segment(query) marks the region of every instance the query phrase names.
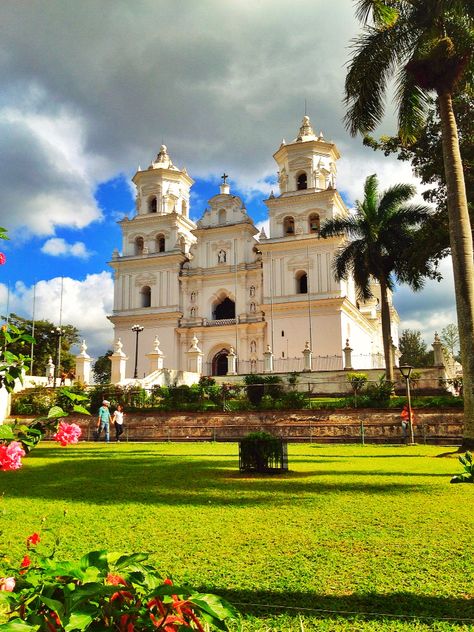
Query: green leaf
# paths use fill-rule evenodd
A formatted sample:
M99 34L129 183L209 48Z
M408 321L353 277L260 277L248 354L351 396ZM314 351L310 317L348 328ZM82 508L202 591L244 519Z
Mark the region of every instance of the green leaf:
M136 553L131 555L123 555L119 557L116 561L114 565L118 571L123 569L133 563L145 561L150 557L147 553ZM109 556L109 561L111 559Z
M48 419L65 417L67 414L61 407L57 406L54 406L50 408L50 409L47 416Z
M234 619L238 619L239 615L237 610L229 603L217 595L207 594L198 594L190 596L189 601L199 607L200 609L221 620L228 618Z
M16 437L15 436L11 427L12 426L6 425L0 425L0 440L12 440Z
M39 625L33 626L25 622L18 618L19 619L14 619L5 624L0 625L0 632L25 632L37 630L39 629Z
M90 415L90 412L84 407L80 405L74 405L73 407L73 411L76 412L88 415Z
M101 550L99 551L94 551L90 552L82 557L79 562L80 568L85 571L89 566L94 566L102 570L108 570L109 566L107 556L108 555L106 550Z
M64 608L63 604L59 601L44 596L39 594L39 598L41 602L58 615L61 620L64 613Z
M93 620L97 611L96 609L91 608L87 609L84 609L72 612L70 616L69 621L64 628L65 632L70 632L74 630L86 630L89 626Z

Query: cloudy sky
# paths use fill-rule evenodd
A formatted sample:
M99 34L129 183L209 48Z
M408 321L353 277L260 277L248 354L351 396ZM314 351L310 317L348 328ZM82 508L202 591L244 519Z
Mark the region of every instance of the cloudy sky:
M274 185L276 168L272 155L282 140L295 138L306 103L314 128L336 142L340 150L338 187L349 206L361 195L365 176L377 172L382 186L414 180L409 166L363 147L360 139L350 138L343 126L343 87L350 40L358 31L351 0L199 0L82 0L78 2L43 0L4 0L0 5L0 20L3 27L0 42L0 155L0 224L8 229L11 240L2 245L8 263L0 268L0 304L4 315L8 309L31 317L36 283L36 317L58 322L61 275L64 279L63 321L77 326L95 357L112 346L112 329L105 316L112 311L112 280L107 263L114 247L121 246L117 220L133 213L133 192L129 181L139 164L147 166L164 141L176 165L185 166L196 182L193 190L191 216L200 217L207 199L216 192L221 172L229 173L232 192L242 195L255 222L265 222L264 199ZM456 320L449 261L442 268L446 278L441 284L430 282L418 296L401 287L394 298L404 327L419 328L430 343L434 330ZM392 108L390 102L380 134L394 132Z

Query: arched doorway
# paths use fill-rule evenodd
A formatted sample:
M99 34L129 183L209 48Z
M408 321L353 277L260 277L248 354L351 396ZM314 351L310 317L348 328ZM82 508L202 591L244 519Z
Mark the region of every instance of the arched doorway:
M227 297L217 305L214 308L213 318L216 320L229 319L235 318L235 303Z
M227 375L228 367L228 362L227 360L228 352L226 349L222 349L213 356L212 363L212 375L220 376L223 375Z

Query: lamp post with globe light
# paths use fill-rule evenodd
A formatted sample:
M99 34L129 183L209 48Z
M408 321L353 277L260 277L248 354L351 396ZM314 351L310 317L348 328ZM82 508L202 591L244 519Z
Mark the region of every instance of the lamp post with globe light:
M413 419L412 416L411 395L410 386L410 377L414 366L408 365L400 365L399 368L400 372L404 378L406 383L407 402L408 408L408 413L410 436L410 445L414 445Z
M139 333L143 331L144 327L137 324L132 326L131 330L136 334L135 356L134 377L134 379L137 379L138 375L137 371L138 361L138 339Z

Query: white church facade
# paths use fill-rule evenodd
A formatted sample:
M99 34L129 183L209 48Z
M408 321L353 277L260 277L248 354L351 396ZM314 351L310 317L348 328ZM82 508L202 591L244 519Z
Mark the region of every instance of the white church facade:
M123 238L121 253L116 249L110 264L114 271L114 309L111 317L115 339L128 357L126 378L133 377L136 345L138 340L137 374L140 378L151 371L147 354L153 351L155 337L159 338L164 367L181 371L196 370L189 365L193 355L189 350L198 349L204 375L225 375L229 369L229 354L236 359L232 366L238 374L263 372L265 355L271 352L274 371L288 372L308 368L308 349L313 370L344 369L343 348L351 347L354 368L374 368L374 359L382 355L381 322L375 283L373 300L358 303L353 280L336 282L331 265L342 238L321 239L318 232L325 219L349 213L336 187L338 151L335 144L314 133L308 117L304 117L297 138L289 143L282 142L274 157L278 166L279 192L265 201L269 215L269 235L257 229L240 198L232 194L224 176L220 192L209 200L207 208L197 224L190 219L190 192L193 182L187 171L175 167L164 145L148 169L140 170L132 178L137 190L135 217L120 221ZM398 317L392 305L393 341L396 346ZM139 335L131 329L137 324L144 328Z

